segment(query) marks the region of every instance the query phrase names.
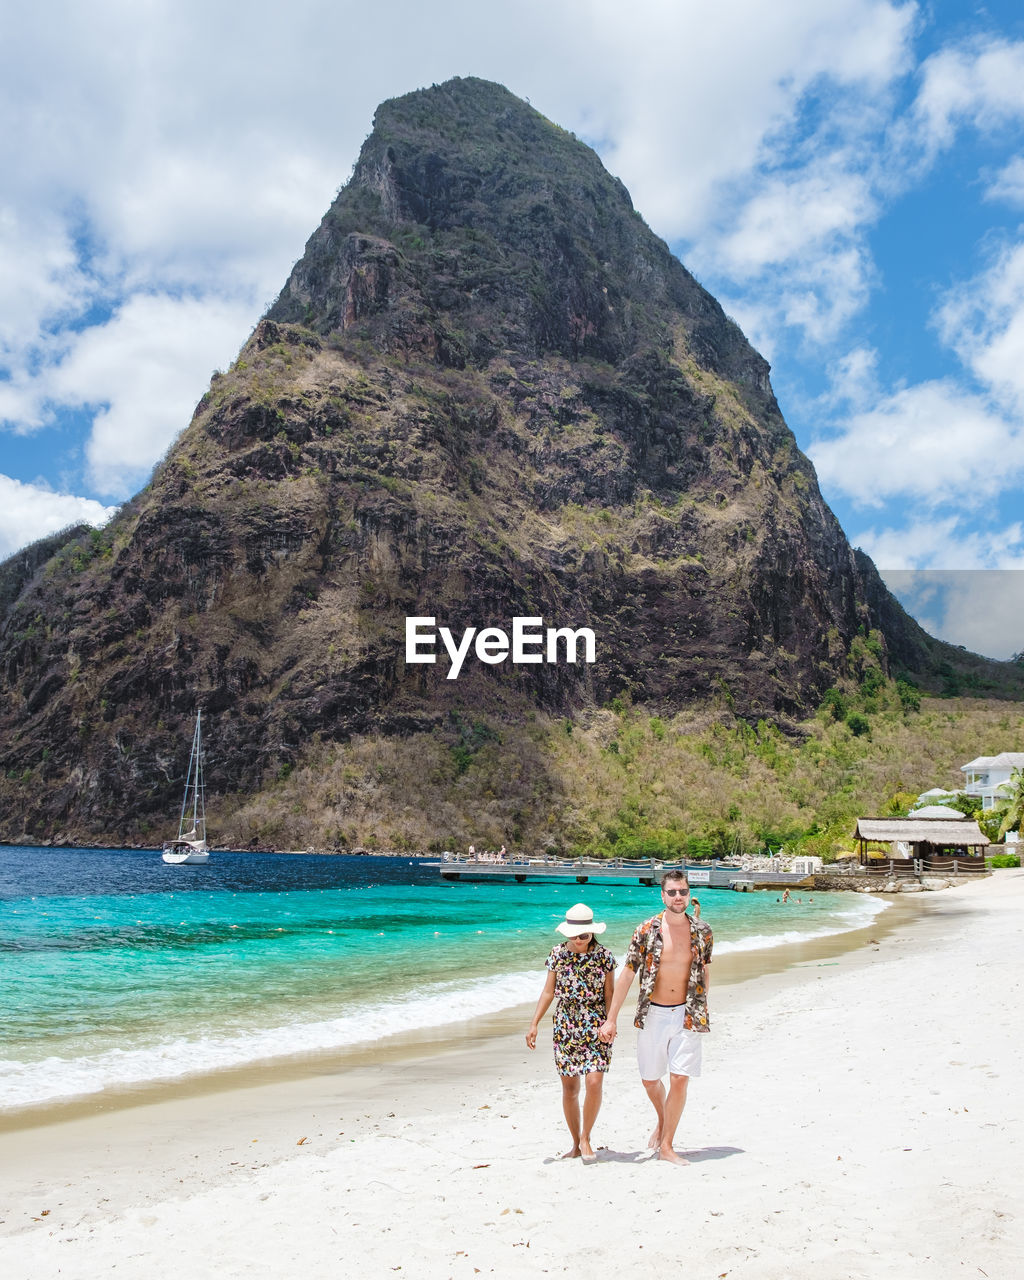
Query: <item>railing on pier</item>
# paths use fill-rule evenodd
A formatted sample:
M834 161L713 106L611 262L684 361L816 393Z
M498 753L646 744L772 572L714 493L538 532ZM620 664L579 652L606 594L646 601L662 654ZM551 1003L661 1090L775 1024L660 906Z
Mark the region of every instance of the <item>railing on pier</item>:
M960 875L985 873L987 869L984 858L951 858L874 859L861 865L859 869L860 874L890 878L919 878L923 875L951 875L955 877Z
M442 856L444 864L471 866L526 868L532 866L551 868L563 868L567 871L582 867L597 869L619 869L629 871L644 871L650 869L669 870L673 869L686 870L685 862L666 862L653 858L630 859L620 857L607 859L583 857L579 858L567 858L554 855L543 855L528 857L515 856L507 858L472 856L446 852Z
M550 855L504 858L473 856L446 852L440 861L428 865L437 867L443 879L513 880L517 881L565 879L585 884L593 880L632 882L650 886L658 884L665 875L676 869L687 875L692 888L699 892L701 888L728 889L738 883L745 887L790 887L804 883L809 878L803 872L752 871L725 860L711 859L696 865L682 861L663 861L652 858L567 858Z
M954 874L953 875L985 873L988 869L984 858L957 858L943 858L921 859L920 862L923 874L938 875Z

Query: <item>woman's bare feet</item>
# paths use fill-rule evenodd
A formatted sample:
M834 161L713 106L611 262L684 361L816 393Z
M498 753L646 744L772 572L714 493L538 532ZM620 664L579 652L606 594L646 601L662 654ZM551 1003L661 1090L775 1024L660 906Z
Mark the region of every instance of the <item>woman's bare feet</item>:
M658 1159L678 1165L687 1166L690 1162L679 1154L671 1147L666 1148L659 1145L658 1154Z
M648 1148L651 1149L659 1148L661 1139L660 1126L654 1129L651 1134L648 1143Z
M579 1157L581 1153L579 1145L576 1145L570 1150L563 1154L559 1159L570 1159Z

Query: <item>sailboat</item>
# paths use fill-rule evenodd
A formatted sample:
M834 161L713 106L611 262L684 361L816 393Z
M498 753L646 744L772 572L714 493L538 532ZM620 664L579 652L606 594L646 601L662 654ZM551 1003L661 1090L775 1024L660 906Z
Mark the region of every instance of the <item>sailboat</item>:
M189 765L180 818L177 839L164 843L162 857L163 862L173 864L193 864L206 863L210 857L206 840L205 794L200 710L197 714Z

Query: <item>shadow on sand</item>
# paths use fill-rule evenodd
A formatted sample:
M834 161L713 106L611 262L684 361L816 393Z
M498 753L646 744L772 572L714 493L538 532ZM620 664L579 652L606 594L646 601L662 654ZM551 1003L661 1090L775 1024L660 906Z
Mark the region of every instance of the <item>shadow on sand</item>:
M597 1159L595 1163L628 1163L632 1164L653 1162L657 1159L655 1152L650 1148L634 1151L618 1151L605 1147L596 1148ZM698 1149L677 1148L680 1154L691 1164L695 1164L718 1160L745 1153L745 1149L727 1146L716 1146ZM542 1162L546 1164L570 1163L563 1157L548 1157Z

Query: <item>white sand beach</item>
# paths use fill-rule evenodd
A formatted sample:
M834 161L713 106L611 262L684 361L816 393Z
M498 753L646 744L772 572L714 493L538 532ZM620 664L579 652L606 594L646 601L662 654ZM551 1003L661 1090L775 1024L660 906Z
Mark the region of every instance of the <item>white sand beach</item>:
M370 1063L208 1091L182 1091L137 1105L54 1113L29 1126L0 1125L0 1268L6 1280L195 1277L521 1277L594 1274L736 1280L1019 1279L1024 1273L1024 1018L1024 870L1009 870L950 891L920 895L867 945L827 953L737 984L712 984L712 1022L702 1079L693 1081L677 1144L693 1163L680 1169L650 1159L645 1147L653 1116L636 1076L631 1032L620 1036L595 1137L600 1159L592 1167L555 1158L567 1145L549 1047L549 1019L536 1054L525 1049L521 1028L442 1052L411 1052Z

